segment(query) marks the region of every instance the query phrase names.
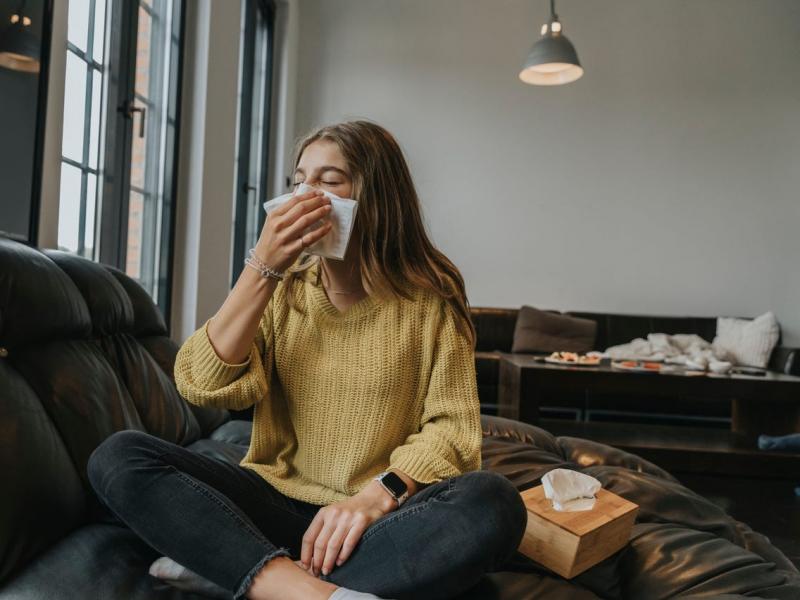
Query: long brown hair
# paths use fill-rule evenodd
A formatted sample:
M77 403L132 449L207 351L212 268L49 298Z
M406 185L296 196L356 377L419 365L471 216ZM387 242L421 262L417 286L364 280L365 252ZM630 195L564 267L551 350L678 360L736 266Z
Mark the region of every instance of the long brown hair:
M306 147L317 140L330 140L338 146L349 167L352 181L352 197L359 202L356 219L360 226L360 239L353 237L350 242L360 244L362 281L380 297L391 296L412 299L410 289L419 288L432 291L450 304L458 317L456 326L474 348L476 339L463 279L457 267L431 243L424 226L418 196L402 151L396 139L383 127L366 120L357 120L322 127L305 136L297 144L293 161L295 170ZM291 289L303 270L320 261L320 257L303 252L287 274L286 282ZM286 294L288 303L294 309L294 293Z

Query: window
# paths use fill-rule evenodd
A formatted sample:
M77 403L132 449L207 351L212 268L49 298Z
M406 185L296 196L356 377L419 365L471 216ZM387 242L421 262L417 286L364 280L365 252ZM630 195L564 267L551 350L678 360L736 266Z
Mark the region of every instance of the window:
M99 147L102 101L105 24L106 0L72 0L69 5L65 82L60 201L58 237L58 247L93 259L94 249Z
M125 269L126 273L139 280L155 300L165 302L167 294L170 236L174 197L172 184L177 126L177 86L171 74L177 72L180 52L180 21L178 7L179 3L171 0L153 0L149 2L142 1L139 6L135 74L133 90L134 105L131 110L139 114L139 127L135 128L131 140L130 179L127 202L127 223Z
M59 219L59 247L117 267L139 281L157 303L169 324L172 236L174 213L176 151L183 19L182 0L71 0L69 6L64 128Z
M274 4L265 0L246 0L243 4L241 73L239 95L239 145L237 155L237 185L232 274L232 286L240 275L247 249L254 246L258 239L266 217L262 204L267 200L272 76L274 25Z

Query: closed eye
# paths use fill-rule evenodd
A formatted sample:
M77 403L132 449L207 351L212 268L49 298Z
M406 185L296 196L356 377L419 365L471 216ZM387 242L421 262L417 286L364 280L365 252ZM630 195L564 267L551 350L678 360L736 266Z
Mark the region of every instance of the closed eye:
M334 185L341 185L344 183L342 182L322 181L318 182L326 185L336 186ZM297 186L305 182L301 181L296 181L298 182L294 182L293 186Z

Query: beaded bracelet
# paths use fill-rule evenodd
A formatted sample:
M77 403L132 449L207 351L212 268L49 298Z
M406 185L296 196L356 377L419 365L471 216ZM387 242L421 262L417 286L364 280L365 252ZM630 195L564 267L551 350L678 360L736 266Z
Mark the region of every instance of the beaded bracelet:
M265 278L272 278L281 281L283 280L285 273L271 268L266 265L256 256L253 247L248 251L249 257L244 260L245 265L249 266L258 271L261 276Z

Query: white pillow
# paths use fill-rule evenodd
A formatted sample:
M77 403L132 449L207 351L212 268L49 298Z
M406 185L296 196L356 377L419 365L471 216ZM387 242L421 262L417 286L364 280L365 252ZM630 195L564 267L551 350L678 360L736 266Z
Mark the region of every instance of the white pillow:
M713 341L712 346L716 354L736 364L763 368L767 367L771 354L780 337L780 329L775 316L772 312L768 312L752 320L732 318L718 318L716 336Z

